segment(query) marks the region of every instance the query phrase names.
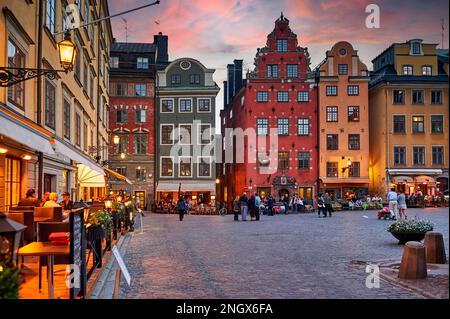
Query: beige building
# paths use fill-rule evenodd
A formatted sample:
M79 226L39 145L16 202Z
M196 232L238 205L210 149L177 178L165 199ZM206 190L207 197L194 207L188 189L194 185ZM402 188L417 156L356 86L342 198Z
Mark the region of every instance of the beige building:
M448 126L449 122L448 75L448 53L442 52L443 58L438 57L436 44L426 44L417 38L404 43L396 43L392 45L373 60L374 70L369 87L370 133L370 175L371 179L370 188L372 192L384 195L388 188L394 187L398 190L402 190L407 194L419 193L431 195L448 190L448 166L449 137Z
M319 76L319 134L320 138L319 149L319 176L321 183L321 190L333 194L335 198L349 198L353 196L360 197L368 194L369 178L369 133L368 86L369 78L366 65L360 60L357 52L350 43L342 41L335 44L326 54L326 59L318 66Z
M29 187L37 191L70 192L73 199L78 200L101 196L105 190L105 173L100 164L108 155L108 88L109 50L112 39L112 33L109 19L99 23L70 31L71 39L76 46L77 52L73 70L66 73L58 72L56 77L48 76L41 76L0 89L0 211L16 204ZM26 1L2 0L0 17L0 77L6 74L1 67L38 68L38 59L43 69L61 70L57 43L63 40L64 32L69 26L70 15L67 6L79 13L81 25L109 14L107 1L71 0ZM40 3L42 3L42 20L38 20ZM42 23L42 28L37 27Z

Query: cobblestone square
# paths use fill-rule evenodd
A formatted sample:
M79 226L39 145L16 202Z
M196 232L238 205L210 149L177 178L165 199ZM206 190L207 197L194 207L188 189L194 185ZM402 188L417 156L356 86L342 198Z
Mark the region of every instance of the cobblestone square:
M132 277L131 288L122 280L120 297L129 299L144 298L382 298L422 298L416 294L382 281L379 288L367 289L365 283L367 275L363 267L352 267L351 263L390 260L401 260L402 248L387 230L390 221L376 219L376 211L355 211L351 212L336 212L332 218L318 218L316 214L304 214L273 216L262 216L261 221L234 222L232 216L186 216L184 221L180 222L177 215L164 215L148 214L144 219L144 234L137 229L128 247L125 260ZM409 218L417 217L428 219L435 223L435 230L443 233L448 257L448 208L432 208L428 209L408 209Z

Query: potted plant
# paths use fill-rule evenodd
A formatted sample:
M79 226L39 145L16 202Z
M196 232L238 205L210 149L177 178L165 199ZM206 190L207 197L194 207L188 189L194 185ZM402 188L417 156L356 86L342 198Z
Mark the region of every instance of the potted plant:
M89 226L87 236L89 241L100 240L104 238L105 234L109 231L111 223L111 215L106 211L98 211L92 214L88 220Z
M0 262L0 299L19 299L19 284L20 286L19 272L18 268L14 266L6 259L5 259Z
M387 231L391 233L395 238L399 240L399 245L404 244L409 241L420 241L424 239L426 232L433 230L434 226L430 221L426 220L419 220L414 219L410 220L403 220L397 221L393 223L388 227Z

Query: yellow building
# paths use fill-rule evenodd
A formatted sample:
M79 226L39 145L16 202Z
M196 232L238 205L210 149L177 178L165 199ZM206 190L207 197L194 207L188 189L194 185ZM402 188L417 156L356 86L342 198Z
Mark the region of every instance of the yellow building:
M33 188L38 192L50 191L60 193L69 192L74 200L90 198L100 196L104 193L105 173L98 163L108 158L108 87L109 51L112 35L110 21L106 21L70 31L71 41L77 46L77 53L73 71L59 72L56 77L48 76L36 77L9 87L0 87L0 211L17 204L28 188ZM107 1L71 0L49 0L30 1L2 0L1 4L0 21L0 78L6 74L2 67L30 68L36 69L40 59L42 69L61 70L57 43L63 40L65 31L70 25L71 12L80 13L80 23L84 24L109 14ZM41 3L42 15L39 15Z
M449 149L448 118L449 110L448 87L448 51L446 60L438 58L436 44L426 44L417 38L404 43L397 43L392 45L373 60L374 69L369 86L370 134L370 190L383 196L388 189L394 187L398 190L402 190L407 194L419 193L431 195L448 190L448 153Z
M331 50L327 51L325 60L319 66L319 120L320 140L319 176L322 190L331 194L336 198L349 198L353 196L360 197L367 195L369 184L369 138L368 85L369 79L367 67L359 58L357 52L350 43L342 41L335 44Z

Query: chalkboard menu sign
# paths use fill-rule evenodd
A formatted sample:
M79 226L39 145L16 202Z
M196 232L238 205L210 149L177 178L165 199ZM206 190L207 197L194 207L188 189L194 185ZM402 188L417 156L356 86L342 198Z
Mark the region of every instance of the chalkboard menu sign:
M70 283L70 298L74 299L78 297L84 298L86 290L86 246L85 239L84 214L83 208L77 210L73 210L70 214L70 256L71 272L69 281Z

